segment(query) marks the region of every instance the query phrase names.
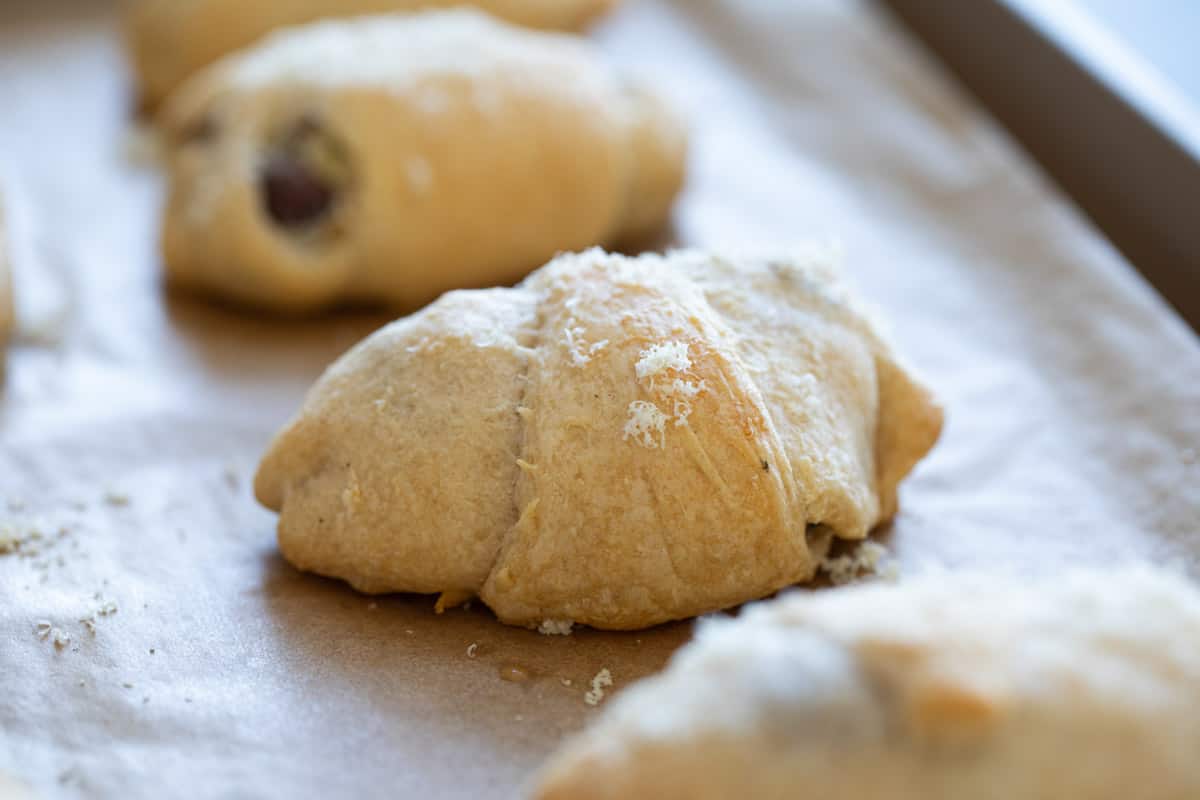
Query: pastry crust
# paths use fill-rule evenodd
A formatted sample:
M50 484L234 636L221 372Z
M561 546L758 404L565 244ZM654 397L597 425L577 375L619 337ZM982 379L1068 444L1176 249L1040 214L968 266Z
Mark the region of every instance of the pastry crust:
M460 10L321 23L273 36L253 51L225 60L188 83L163 111L172 185L163 230L163 255L171 281L272 310L303 312L342 302L385 304L404 311L419 307L446 290L512 283L559 252L639 237L663 225L682 183L686 148L683 127L657 98L619 78L583 39L510 27L472 11Z
M942 411L896 362L841 287L828 254L816 249L787 259L725 258L694 252L627 258L595 250L558 258L515 288L450 293L429 308L377 332L332 366L265 456L255 483L260 502L280 512L279 543L284 556L299 568L342 578L364 592L448 592L461 599L477 593L505 623L536 627L547 619L629 630L728 607L811 578L832 536L858 540L895 511L896 484L938 438Z
M125 37L138 86L139 100L144 108L154 108L188 77L227 54L245 48L277 28L306 24L328 18L339 18L470 5L519 25L551 30L578 31L613 8L620 0L256 0L252 4L241 0L131 0L125 20Z
M845 797L860 800L1126 800L1183 800L1200 794L1200 592L1177 575L1128 568L1122 571L1072 572L1034 582L970 575L937 575L898 585L866 585L815 593L796 593L745 611L739 620L708 621L661 675L643 681L619 696L592 727L568 743L541 772L533 796L541 800L756 798Z

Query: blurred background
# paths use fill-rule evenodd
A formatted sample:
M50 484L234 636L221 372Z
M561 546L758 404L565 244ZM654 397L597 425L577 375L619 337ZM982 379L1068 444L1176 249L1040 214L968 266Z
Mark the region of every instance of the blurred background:
M1200 49L1196 46L1200 33L1200 4L1192 0L1060 0L1064 2L1074 2L1119 40L1147 61L1194 103L1200 103ZM1041 0L1048 3L1056 0Z
M977 0L952 5L921 0L884 0L978 98L1195 330L1200 330L1200 228L1194 225L1195 208L1200 207L1200 52L1193 46L1200 31L1200 4L1183 0Z

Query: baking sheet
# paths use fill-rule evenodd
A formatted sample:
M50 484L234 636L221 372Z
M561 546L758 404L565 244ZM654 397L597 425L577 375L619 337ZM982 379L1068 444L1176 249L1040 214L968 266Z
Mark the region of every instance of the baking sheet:
M385 318L350 314L307 323L261 320L162 294L153 244L158 179L128 158L126 85L111 4L51 0L0 5L0 171L7 171L19 242L16 267L23 330L0 407L0 519L27 542L0 560L0 768L47 797L510 797L555 744L596 712L583 701L591 676L608 667L619 688L659 667L690 634L686 623L629 635L586 631L555 638L501 626L482 608L434 616L430 597L362 598L339 583L295 573L274 552L272 516L254 505L248 483L259 453L325 365ZM692 245L782 245L813 234L842 241L853 281L890 322L897 345L937 389L949 409L944 440L902 489L902 515L882 537L904 572L932 563L1037 572L1138 558L1174 563L1200 576L1200 350L1193 334L884 14L871 5L837 0L639 0L593 33L613 58L660 84L690 116L695 133L690 184L677 212L674 241ZM501 679L512 666L526 673L524 682Z

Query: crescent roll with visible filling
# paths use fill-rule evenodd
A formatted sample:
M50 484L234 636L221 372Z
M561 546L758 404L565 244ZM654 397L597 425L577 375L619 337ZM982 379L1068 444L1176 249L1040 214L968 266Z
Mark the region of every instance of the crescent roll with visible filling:
M533 627L577 624L632 630L735 605L811 579L832 538L858 540L897 511L897 485L934 443L943 420L939 406L897 361L846 292L827 253L814 249L785 259L727 258L694 251L629 258L596 250L561 256L514 288L451 292L421 312L383 328L335 363L311 391L300 413L275 440L257 472L256 493L263 505L279 511L279 545L285 557L299 568L344 579L363 592L443 593L443 606L477 595L506 623Z
M254 49L225 59L185 84L160 115L171 182L161 241L168 277L176 284L267 310L302 313L344 303L378 305L411 311L448 290L513 283L560 252L643 238L664 225L683 180L686 135L679 120L652 94L620 77L585 39L512 27L474 11L456 10L318 23L274 35Z

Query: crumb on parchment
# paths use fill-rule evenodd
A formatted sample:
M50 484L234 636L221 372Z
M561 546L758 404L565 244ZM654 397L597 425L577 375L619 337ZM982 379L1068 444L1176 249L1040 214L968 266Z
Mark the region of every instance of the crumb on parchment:
M35 633L39 639L51 641L57 650L62 650L70 644L71 638L67 632L56 626L47 620L40 620L35 623Z
M562 620L546 619L541 622L537 629L540 634L547 635L558 635L565 636L571 634L574 625L573 621L567 620Z
M889 558L889 551L883 546L875 542L865 541L853 552L836 557L826 557L821 561L820 568L826 572L832 584L839 586L849 583L861 576L870 575L886 578L894 578L895 566Z
M584 699L586 704L593 706L599 705L605 697L607 688L613 686L613 681L611 673L608 668L603 668L591 679L591 688L585 695Z

